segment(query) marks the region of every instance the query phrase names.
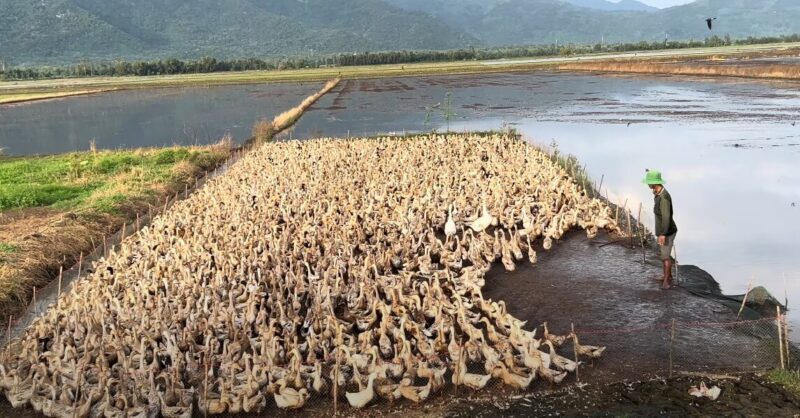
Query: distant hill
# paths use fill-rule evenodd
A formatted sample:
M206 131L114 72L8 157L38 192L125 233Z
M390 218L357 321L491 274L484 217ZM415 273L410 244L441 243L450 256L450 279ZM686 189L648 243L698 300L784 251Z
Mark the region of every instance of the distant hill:
M397 49L450 49L480 42L461 31L452 29L437 19L390 6L380 0L40 0L31 1L0 0L0 58L16 63L47 63L76 62L83 59L149 59L170 56L182 58L194 58L206 55L224 58L237 57L275 57L340 52L358 52Z
M653 11L660 10L657 8L635 0L622 0L617 3L605 0L563 0L566 2L575 6L599 10L610 11Z
M729 35L735 38L800 33L800 0L698 0L690 4L651 11L621 11L595 10L570 4L557 0L493 0L483 9L454 7L459 0L433 0L434 6L425 6L426 0L392 0L393 4L405 3L405 8L410 11L427 12L456 28L460 28L489 45L536 44L559 42L596 43L603 39L607 42L627 42L664 40L665 36L674 40L703 39L714 34L721 36ZM706 17L717 17L713 31L709 31L705 23ZM592 0L573 0L583 2Z
M713 34L735 37L775 35L800 32L800 0L699 0L686 5L656 10L634 0L613 3L603 0L148 0L0 0L0 59L15 64L56 64L95 60L217 57L222 58L299 56L343 52L414 49L449 49L466 47L561 43L629 42L638 41L702 39ZM706 29L706 17L717 17L713 32Z

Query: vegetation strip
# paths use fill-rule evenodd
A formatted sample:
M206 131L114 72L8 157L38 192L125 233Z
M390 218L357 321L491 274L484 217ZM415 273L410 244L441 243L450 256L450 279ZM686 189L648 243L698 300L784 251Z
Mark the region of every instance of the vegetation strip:
M28 94L94 90L107 90L204 85L241 84L297 81L323 81L338 77L350 79L419 76L442 74L463 74L526 71L537 69L557 69L559 65L578 60L591 61L613 60L615 56L627 59L638 59L649 56L662 59L666 57L675 59L688 58L699 59L721 56L731 57L756 53L766 53L783 54L798 50L800 43L734 46L644 52L636 55L629 53L622 55L596 54L552 57L553 58L517 59L491 62L483 61L464 61L379 65L332 67L288 70L225 72L214 73L149 76L97 77L28 81L0 82L0 99L21 94Z

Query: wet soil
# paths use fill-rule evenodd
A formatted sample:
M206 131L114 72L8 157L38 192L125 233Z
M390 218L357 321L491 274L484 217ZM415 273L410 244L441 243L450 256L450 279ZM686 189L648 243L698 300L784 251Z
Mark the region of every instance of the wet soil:
M605 383L663 374L669 370L671 345L674 370L703 371L768 369L777 365L777 340L768 339L774 326L771 321L735 324L735 313L714 301L694 296L679 286L670 290L662 290L656 279L661 276L661 266L652 253L647 253L647 263L642 263L642 249L631 249L627 240L608 245L609 237L604 235L590 242L582 233L573 232L547 252L540 250L538 263L518 265L517 270L509 273L498 267L489 272L484 297L505 301L509 312L519 319L528 321L528 330L547 320L551 333L566 334L574 324L581 343L608 347L602 358L585 364L580 370L581 381L593 383ZM563 356L572 353L570 345L566 344L560 352ZM673 318L676 322L674 338L671 338Z
M506 402L462 402L442 415L448 417L519 417L542 416L579 417L662 416L674 417L699 416L764 417L769 416L791 417L800 415L800 400L780 386L769 382L756 375L747 375L737 379L714 380L691 377L679 377L666 380L655 380L632 383L620 383L576 389L545 395L532 395ZM705 398L695 398L688 394L688 388L698 385L702 380L708 385L718 385L722 390L720 397L715 401Z

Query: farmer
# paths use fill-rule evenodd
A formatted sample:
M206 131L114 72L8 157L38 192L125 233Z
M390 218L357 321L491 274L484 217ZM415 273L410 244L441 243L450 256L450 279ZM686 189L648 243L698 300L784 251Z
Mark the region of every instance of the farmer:
M646 176L643 182L649 186L654 195L655 233L657 237L660 250L660 257L663 263L663 289L668 289L672 287L672 268L673 260L671 256L674 243L675 236L678 230L673 218L674 211L671 196L663 186L665 182L660 172L653 170L647 170Z

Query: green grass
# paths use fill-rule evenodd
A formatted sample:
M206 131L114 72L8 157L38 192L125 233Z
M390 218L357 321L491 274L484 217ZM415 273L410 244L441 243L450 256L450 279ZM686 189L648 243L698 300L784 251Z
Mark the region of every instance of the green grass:
M768 374L768 378L774 383L781 385L788 391L792 393L796 396L800 397L800 371L775 369Z
M227 152L211 147L176 148L88 152L83 152L46 156L0 158L0 211L38 207L48 207L60 210L91 208L107 213L133 200L152 196L154 185L169 185L190 174L186 170L211 169L227 156Z

